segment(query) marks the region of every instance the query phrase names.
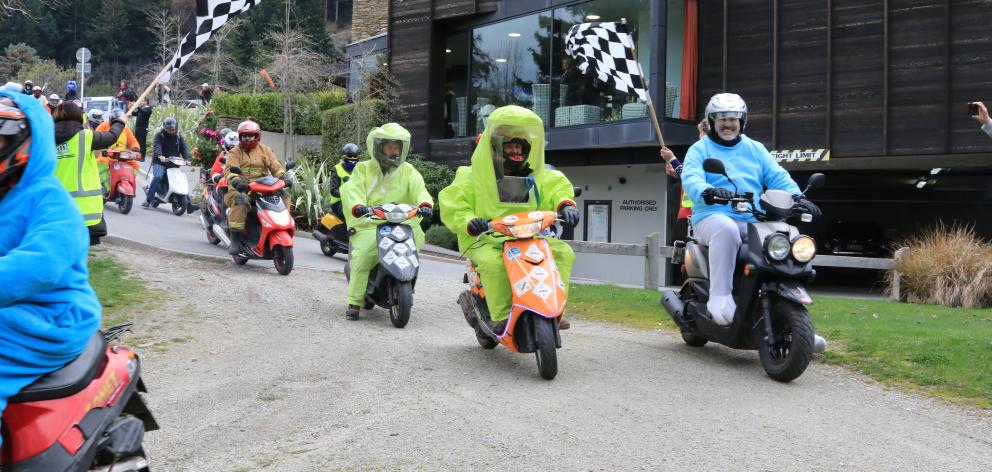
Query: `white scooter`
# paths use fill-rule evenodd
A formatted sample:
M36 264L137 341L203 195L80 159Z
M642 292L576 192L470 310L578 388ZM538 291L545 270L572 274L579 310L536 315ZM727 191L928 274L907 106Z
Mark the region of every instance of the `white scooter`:
M167 170L154 201L150 202L150 206L154 208L163 202L170 203L172 207L172 212L178 216L182 216L188 211L194 210L189 195L189 185L187 173L183 166L189 166L190 162L180 157L166 157L168 161L178 166ZM150 183L150 179L146 179L144 187L146 194ZM164 195L162 192L163 187L166 189Z

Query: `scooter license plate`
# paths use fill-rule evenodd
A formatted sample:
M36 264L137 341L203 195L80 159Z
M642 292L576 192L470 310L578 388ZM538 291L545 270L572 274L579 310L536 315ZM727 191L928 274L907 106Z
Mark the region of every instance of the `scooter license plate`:
M119 170L121 169L121 165L119 163L115 163L113 166L114 171L115 170Z

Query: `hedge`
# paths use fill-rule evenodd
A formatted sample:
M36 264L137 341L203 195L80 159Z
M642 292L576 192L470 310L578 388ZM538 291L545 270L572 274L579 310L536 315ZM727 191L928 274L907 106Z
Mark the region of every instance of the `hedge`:
M427 243L451 250L458 250L458 243L456 235L443 225L436 225L430 227L425 234L425 238Z
M388 110L385 102L378 100L369 100L361 105L361 116L366 117L360 131L356 115L359 110L357 104L347 104L322 112L322 154L330 159L332 163L336 163L339 158L341 148L348 143L356 143L364 150L366 137L373 128L384 124L384 120L388 115Z
M255 94L218 92L214 96L210 104L216 115L234 117L240 120L251 115L264 131L283 132L283 116L282 95L278 93L265 93ZM307 94L293 94L294 132L300 135L321 135L321 113L339 107L346 103L346 94L342 91L332 91Z

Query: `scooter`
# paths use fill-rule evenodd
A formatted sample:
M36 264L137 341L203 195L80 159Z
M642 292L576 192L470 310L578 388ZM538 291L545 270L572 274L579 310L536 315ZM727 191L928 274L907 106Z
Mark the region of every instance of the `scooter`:
M79 357L59 369L40 378L9 399L9 403L3 414L3 444L0 450L0 469L6 472L33 471L84 471L147 472L149 468L143 447L144 433L160 428L140 394L148 391L142 381L139 356L126 347L114 344L120 335L130 328L129 324L95 333Z
M223 195L228 189L227 178L218 174L208 178L207 183L204 188L203 201L201 208L200 219L202 225L205 230L208 242L214 246L223 242L225 246L230 246L229 230L225 205L223 201ZM227 160L222 158L222 162Z
M278 273L286 276L292 271L294 263L293 240L295 233L295 223L281 196L285 187L285 182L273 176L264 176L249 184L250 191L257 194L258 198L254 199L255 212L249 212L246 222L247 241L242 252L231 257L237 265L243 265L250 260L259 259L272 260ZM231 173L242 175L241 169L236 166L229 169ZM288 172L295 167L295 162L289 161L285 167Z
M804 224L812 221L812 214L798 212L791 194L780 190L768 190L760 196L760 211L752 193L737 193L730 199L713 199L717 203L731 204L734 211L753 214L758 221L747 225L747 238L739 252L733 282L733 292L737 308L730 326L719 326L705 308L709 297L708 248L695 241L674 243L678 249L673 263L684 264L688 277L680 289L664 291L661 304L680 329L684 342L690 346L700 347L711 341L736 349L758 350L760 361L767 375L776 381L789 382L800 376L808 366L815 349L814 328L806 307L813 303L805 284L816 275L811 263L816 254L815 241L787 222L790 217L799 217ZM736 188L719 159L709 158L704 161L704 171L725 176ZM825 184L824 174L814 174L803 193Z
M391 323L398 328L404 328L409 321L413 300L413 295L420 266L418 250L415 241L412 227L404 223L418 215L418 209L408 204L391 204L372 207L370 215L365 216L372 221L387 221L376 228L379 263L370 271L365 298L366 303L363 308L369 309L376 305L389 310ZM350 265L345 265L345 275L350 281Z
M337 253L349 254L349 233L346 225L344 221L336 215L329 211L326 211L313 231L312 236L319 241L321 250L325 256L332 257Z
M134 163L141 160L141 155L136 152L124 150L103 150L103 156L109 158L110 181L109 190L104 196L104 202L115 202L121 214L128 214L132 209L136 186L135 175L136 169Z
M183 166L189 166L190 162L180 157L168 157L165 159L180 167L175 167L167 169L163 180L159 187L159 193L153 197L156 199L149 205L155 209L161 202L171 203L172 211L176 216L182 216L193 207L189 195L189 185L187 176ZM150 180L143 186L146 192L150 184ZM162 187L166 189L164 195L161 191Z
M505 329L500 333L494 332L482 282L472 261L468 261L468 271L464 279L471 287L460 294L458 302L469 325L475 329L476 339L483 348L492 349L501 343L513 352L535 353L538 369L542 378L552 380L558 372L556 349L562 347L559 326L566 302L567 295L548 242L539 236L550 236L550 228L556 223L557 213L544 211L534 211L514 214L491 220L489 234L506 237L502 246L503 260L512 289L512 307Z

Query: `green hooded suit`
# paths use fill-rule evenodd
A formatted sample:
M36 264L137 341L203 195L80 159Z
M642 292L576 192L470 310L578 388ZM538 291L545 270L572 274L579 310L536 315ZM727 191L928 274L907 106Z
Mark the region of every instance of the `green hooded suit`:
M559 171L544 169L544 124L534 112L518 106L505 106L494 111L489 117L486 128L472 156L470 167L459 167L453 183L438 194L442 222L458 236L460 249L475 263L482 280L492 320L499 321L509 316L512 294L502 257L502 239L482 235L480 242L468 234L468 224L474 217L488 220L514 213L529 211L558 211L565 204L575 205L572 183ZM532 170L526 181L527 197L524 203L507 203L500 200L497 171L502 176L502 166L494 166L494 150L501 149L501 139L524 138L530 147L524 164ZM556 239L548 240L563 281L568 284L575 257L569 245ZM502 164L501 150L495 158Z
M370 271L378 262L378 254L376 246L376 232L371 230L383 223L353 216L352 210L359 205L372 206L390 203L404 203L417 206L433 206L433 200L427 190L421 175L413 166L405 161L410 148L410 133L397 123L388 123L371 131L367 138L367 150L373 159L358 163L352 172L350 179L341 186L342 203L348 227L356 231L350 238L351 249L349 255L350 276L348 294L348 305L363 305ZM398 140L404 142L397 164L383 173L382 140ZM424 233L420 226L421 216L406 222L413 228L415 241L418 247L424 243Z

